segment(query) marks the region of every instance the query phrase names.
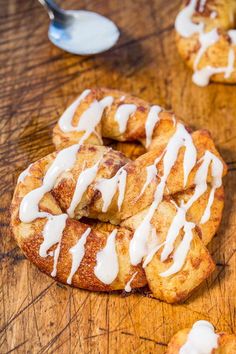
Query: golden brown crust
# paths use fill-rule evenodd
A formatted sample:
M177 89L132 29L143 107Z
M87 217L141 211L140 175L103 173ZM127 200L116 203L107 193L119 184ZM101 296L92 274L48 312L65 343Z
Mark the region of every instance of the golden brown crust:
M229 59L229 51L231 50L236 59L236 44L231 41L228 31L234 29L236 25L235 19L236 17L236 2L233 0L215 0L213 1L207 0L203 9L200 12L200 1L197 2L194 15L192 17L192 21L195 23L200 23L204 24L204 32L209 32L216 28L219 38L216 42L208 47L202 56L196 68L200 70L209 66L215 68L223 68L227 67ZM199 33L195 33L186 38L178 33L177 32L176 39L177 47L180 55L188 66L192 69L194 69L194 64L201 46L199 40ZM232 84L236 83L236 60L234 60L233 67L233 71L229 77L225 77L225 73L217 73L211 76L210 81L219 82ZM184 1L181 10L190 2Z
M146 179L146 167L152 165L157 157L163 153L171 136L175 133L178 121L173 114L162 111L154 130L152 143L147 153L144 147L145 141L145 124L150 104L144 101L114 90L98 89L92 91L78 107L73 120L73 124L77 123L83 113L94 99L101 100L106 94L115 97L110 110L106 110L96 131L77 152L75 163L71 169L62 173L51 191L45 194L40 203L40 210L54 215L65 213L69 207L73 196L78 178L83 169L94 166L97 161L101 161L95 179L89 186L75 209L75 219L68 218L62 237L57 267L56 280L66 283L71 269L72 259L70 250L78 241L88 227L92 229L85 246L85 254L78 269L72 279L72 286L99 291L122 290L133 274L138 272L132 282L132 288L143 287L147 282L154 296L170 303L182 301L214 270L214 263L206 247L218 228L222 213L223 203L223 187L217 189L213 203L211 218L202 226L200 220L208 199L212 178L209 172L207 177L208 189L192 206L187 213L187 220L196 223L190 249L183 267L178 273L168 277L158 275L169 268L173 262L172 253L165 262L160 262L160 252L158 251L144 271L141 264L137 266L130 265L129 244L138 226L143 219L154 198L154 193L163 172L163 160L157 164L158 176L153 179L141 197L139 196ZM177 212L173 202L179 203L182 199L187 201L192 194L195 184L194 179L202 158L207 150L219 158L223 165L223 176L227 171L227 167L215 147L209 132L202 129L191 134L197 153L197 163L190 173L185 187L183 182L184 174L183 168L184 156L184 148L180 148L176 161L167 180L163 200L154 213L152 221L161 242L165 241L168 230ZM34 163L24 181L17 184L13 198L11 212L11 224L15 238L27 257L44 272L50 276L53 268L53 257L39 257L39 248L43 240L42 233L47 219L37 219L30 223L22 223L19 218L19 208L22 200L25 195L42 184L43 178L59 152L55 152ZM105 246L107 238L114 227L118 230L116 241L116 249L119 265L119 272L116 279L109 285L102 283L94 274L97 253ZM96 182L101 178L112 178L122 166L127 174L124 199L119 212L117 206L118 192L116 192L107 211L102 211L103 202L101 194L96 187ZM125 134L118 134L117 124L114 120L114 113L120 103L135 103L139 108L136 114L130 116ZM83 133L73 132L64 134L57 125L54 130L54 142L58 149L76 143ZM107 138L106 145L120 146L121 153L108 146L102 146L97 134ZM184 236L181 229L173 247L176 249ZM55 250L55 244L49 251ZM140 141L138 146L136 140Z

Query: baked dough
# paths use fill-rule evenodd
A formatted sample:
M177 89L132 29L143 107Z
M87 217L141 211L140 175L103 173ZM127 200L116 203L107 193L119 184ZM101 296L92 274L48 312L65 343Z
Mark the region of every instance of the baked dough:
M211 352L211 354L231 354L236 353L236 336L233 334L229 334L224 332L216 333L217 339L217 348L214 348ZM180 351L186 343L188 341L188 337L191 330L189 327L185 329L181 330L174 335L171 340L168 346L166 354L185 354L187 351L182 352ZM201 333L198 333L198 341L202 342L201 345L208 344L209 346L209 338L207 338L207 332L205 338L202 330ZM195 325L199 323L203 327L207 325L212 325L205 321L199 321L195 323ZM189 342L191 348L196 349L191 346L193 343ZM198 351L193 351L191 351L198 354ZM208 353L206 350L204 353ZM212 332L214 331L212 327Z
M236 25L236 4L235 0L216 0L212 1L208 0L192 0L188 1L184 1L181 10L178 14L176 19L175 26L177 34L176 38L178 51L185 62L194 71L193 78L194 83L200 86L206 86L210 81L234 84L236 83L236 29L234 29Z
M206 247L214 235L220 223L224 201L224 193L221 179L226 173L226 165L216 149L210 134L205 130L192 131L172 114L157 106L151 106L147 102L118 91L103 89L85 91L65 112L54 129L53 138L57 151L35 162L20 176L14 193L11 210L11 223L14 236L27 258L35 264L40 270L62 282L81 288L97 291L106 291L137 288L147 285L155 297L171 303L185 300L193 290L209 276L215 268L214 263ZM115 150L110 146L122 146L123 152Z

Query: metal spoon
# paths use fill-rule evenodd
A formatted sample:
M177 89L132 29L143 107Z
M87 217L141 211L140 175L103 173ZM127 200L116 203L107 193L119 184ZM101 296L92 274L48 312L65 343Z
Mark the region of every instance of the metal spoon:
M81 10L77 11L73 10L62 10L53 0L38 0L44 6L47 11L51 21L49 27L48 36L52 43L58 47L70 53L81 55L87 55L96 54L110 49L117 41L120 34L118 28L112 21L105 17L94 12Z

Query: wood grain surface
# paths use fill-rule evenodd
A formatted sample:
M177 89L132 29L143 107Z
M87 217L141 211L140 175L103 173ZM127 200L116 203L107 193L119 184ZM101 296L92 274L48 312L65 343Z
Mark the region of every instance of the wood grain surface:
M179 329L191 325L197 319L208 319L220 330L236 332L236 194L236 86L213 84L205 88L200 88L191 83L191 74L177 54L174 38L174 20L181 1L153 0L70 0L62 2L65 8L84 8L97 11L114 19L122 31L120 42L111 51L92 57L78 57L63 52L52 45L47 39L48 17L36 0L0 0L0 139L1 144L0 159L0 218L1 235L0 242L0 280L1 284L0 301L0 353L164 353L169 339ZM32 162L54 150L51 137L53 126L69 102L87 87L105 86L126 91L175 111L177 115L196 128L205 127L211 131L217 145L229 166L229 173L225 180L226 194L226 204L222 223L219 231L211 243L210 248L217 267L211 278L182 305L170 305L137 293L124 298L119 294L102 294L79 290L60 285L40 272L24 257L13 239L9 225L9 207L18 174Z

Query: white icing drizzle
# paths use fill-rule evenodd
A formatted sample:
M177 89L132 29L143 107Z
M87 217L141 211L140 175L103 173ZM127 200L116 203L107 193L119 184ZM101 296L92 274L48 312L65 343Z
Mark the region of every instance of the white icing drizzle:
M213 187L210 192L209 198L208 200L207 207L205 209L204 213L201 218L200 223L200 224L204 224L205 223L209 220L210 216L210 212L212 204L213 204L215 191L216 189L216 187Z
M106 212L107 211L118 188L118 190L119 194L117 203L119 212L120 210L124 199L126 184L127 172L125 171L124 166L123 167L119 169L115 175L111 178L110 179L102 178L96 182L96 184L95 188L100 191L102 196L103 202L102 212Z
M152 259L159 249L165 245L165 242L164 242L160 244L158 241L158 240L155 228L153 226L151 234L152 236L150 242L148 239L147 248L148 248L147 255L144 260L143 264L143 268L144 268L150 263Z
M120 175L119 173L118 186L118 190L119 192L117 206L118 204L118 209L120 212L122 206L125 194L126 183L127 175L127 171L123 169L122 168Z
M61 130L65 133L67 133L75 130L75 128L76 127L72 126L72 120L76 111L80 104L88 95L91 91L90 89L86 89L86 90L82 92L80 96L67 108L60 118L58 122L58 124Z
M119 106L115 114L115 119L118 123L119 127L119 131L122 135L125 132L127 125L129 119L132 114L134 114L137 109L137 106L134 104L123 104Z
M83 144L90 135L94 132L96 127L99 123L101 120L103 112L106 107L110 105L114 98L110 97L105 97L104 99L98 102L97 100L93 101L89 107L80 117L79 122L76 128L74 129L77 131L85 131L84 135L82 137L78 143Z
M221 187L222 183L223 167L223 165L220 159L210 152L206 150L205 157L206 161L207 159L208 167L211 162L212 187L208 201L207 206L202 216L200 223L203 224L207 222L209 220L210 216L210 210L214 200L214 195L217 188Z
M210 217L210 209L214 199L215 190L220 187L222 183L223 165L219 158L214 155L210 151L206 151L202 158L202 162L195 176L194 182L196 186L192 197L185 203L182 201L179 208L176 204L177 212L168 231L164 247L160 257L162 262L166 260L174 249L174 243L178 236L181 229L183 228L184 236L173 256L173 264L167 271L160 274L162 276L168 276L174 274L182 268L188 252L193 235L192 230L196 225L186 220L186 214L195 201L207 191L207 177L209 168L211 164L212 187L206 208L201 219L200 223L204 223L208 221Z
M178 156L179 149L185 145L184 160L183 164L184 172L184 186L186 186L189 175L196 163L197 153L190 134L186 130L182 124L178 123L176 129L175 133L170 140L164 152L163 165L163 174L156 189L153 202L143 220L136 230L130 244L130 254L131 264L136 265L142 261L143 257L146 257L143 264L144 268L150 262L156 252L164 245L161 255L161 261L165 262L174 249L174 244L182 228L184 233L183 238L173 254L173 262L168 270L159 275L165 277L174 274L182 268L188 253L193 236L193 230L195 224L186 220L186 213L195 201L207 191L207 178L209 168L211 164L212 187L207 205L200 222L203 223L209 220L211 207L214 200L215 190L220 187L222 183L223 165L220 159L209 151L206 151L200 162L202 162L196 173L194 181L196 187L192 196L185 204L183 200L178 207L174 202L177 212L173 219L167 234L165 242L159 244L157 239L150 248L148 239L153 230L151 223L152 218L158 205L162 201L167 179ZM145 190L151 181L154 174L154 168L162 157L157 158L153 165L149 166L152 173L147 169L147 178L141 193Z
M222 185L223 165L220 159L209 151L207 150L201 160L201 164L196 173L194 181L195 187L194 193L190 199L184 205L183 201L181 207L187 212L196 200L202 196L206 192L207 188L207 181L208 171L211 164L212 187L206 208L201 218L200 224L202 224L208 221L210 217L210 209L214 200L215 190Z
M155 164L148 166L146 168L147 175L145 183L142 188L142 189L138 198L140 198L142 196L146 189L154 178L156 178L157 174L157 169Z
M68 216L67 214L61 214L59 215L52 215L48 216L48 220L45 225L43 231L43 237L44 239L39 249L39 255L44 258L48 256L48 251L51 247L59 242L60 242L66 223Z
M19 217L22 222L29 223L38 218L46 218L48 219L44 227L43 234L44 240L40 247L39 253L41 257L47 257L48 251L54 244L58 243L58 244L54 252L49 254L54 256L54 261L53 270L51 274L52 276L56 276L58 259L60 251L61 239L68 215L66 214L56 215L52 215L46 212L39 212L39 202L47 192L51 191L61 173L70 168L74 165L79 147L78 144L69 147L59 152L44 176L43 181L41 186L31 191L25 195L21 202L19 210Z
M232 44L236 44L236 30L230 30L229 29L228 34L231 40Z
M31 163L23 172L22 171L18 177L17 183L23 182L21 183L23 183L26 176L30 175L30 169L32 165Z
M228 65L225 70L225 78L229 78L233 72L234 70L235 54L233 49L232 48L229 50L228 61Z
M173 262L171 266L164 272L160 273L159 275L163 277L167 277L176 273L181 270L183 266L188 253L190 248L191 243L193 236L192 231L195 226L195 224L190 222L185 221L184 228L183 227L184 232L184 236L183 239L178 246L174 253L173 258Z
M99 104L104 108L102 109L109 108L110 108L114 100L115 99L111 96L108 96L104 97L101 101L100 99Z
M174 248L174 243L179 233L183 226L187 223L186 220L186 211L184 207L178 207L175 203L176 209L177 207L177 212L174 218L173 219L168 231L166 238L166 243L161 254L161 261L164 262L168 257L170 255Z
M198 67L198 65L203 55L210 46L215 44L219 39L219 35L216 27L212 31L205 33L206 32L201 32L199 36L200 48L198 52L194 61L194 70L196 71Z
M85 253L85 244L89 235L91 231L91 229L90 227L86 229L86 230L81 236L77 243L71 248L70 248L69 252L71 253L72 257L72 264L70 273L67 279L67 283L70 284L72 283L72 279L74 275L78 269L83 258Z
M153 164L146 167L147 177L146 175L146 180L138 197L138 199L142 196L146 189L154 178L156 178L158 172L157 169L156 165L159 163L162 158L164 154L163 152L159 157L156 158Z
M192 79L195 84L203 87L209 84L210 79L212 75L217 74L224 73L226 79L230 77L234 70L235 56L233 48L230 48L228 58L228 65L225 67L217 67L207 66L199 70L198 69L198 65L202 57L208 48L216 43L220 37L217 28L212 29L210 32L204 32L204 24L203 22L196 24L192 21L192 17L195 11L197 3L197 0L191 0L187 6L182 10L181 10L176 19L175 26L176 30L179 34L185 38L190 38L193 34L198 33L199 35L200 48L198 52L194 61L194 73ZM227 34L231 37L232 44L236 44L236 30L229 30ZM199 11L202 12L205 6L205 0L201 0L199 7ZM215 12L212 12L210 17L214 19L217 14Z
M218 339L219 337L215 332L213 325L207 321L202 320L200 321L195 322L192 328L188 334L187 340L184 345L180 348L179 354L212 354L213 350L218 348Z
M96 177L99 166L101 160L99 160L95 165L82 171L77 181L76 186L71 202L70 206L67 210L68 215L72 218L74 217L74 213L75 209L81 200L84 194L88 187L93 181Z
M196 6L198 0L191 0L188 5L188 6L184 7L178 14L175 23L175 27L177 32L182 36L186 38L190 37L191 36L196 33L199 33L203 31L204 25L203 23L199 23L197 24L192 22L192 17L195 11Z
M162 109L160 106L156 105L153 106L152 106L148 114L147 119L145 123L146 141L145 147L147 148L150 146L152 139L153 131L157 122L160 120L159 115L159 114L162 110Z
M233 72L234 71L234 67L235 57L234 51L232 48L229 50L228 61L228 65L225 67L217 67L207 66L204 68L200 70L195 71L193 75L193 82L199 86L203 87L208 85L211 77L212 75L217 74L224 73L225 75L224 76L225 78L229 78Z
M51 276L54 277L57 275L57 266L60 252L61 244L61 238L55 250L52 255L54 257L53 262L53 269L51 273Z
M207 0L200 0L199 7L199 12L204 12L205 7L206 3Z
M132 265L136 265L140 263L144 257L148 254L147 243L148 237L151 231L151 220L160 202L162 201L166 184L166 182L171 170L175 163L177 159L179 151L181 147L185 147L184 162L184 181L187 181L189 173L190 173L196 162L196 149L192 141L192 137L181 123L178 123L174 134L170 139L165 150L163 161L163 174L160 179L160 183L158 184L155 192L154 199L146 215L141 223L135 231L132 240L131 239L129 250L131 262Z
M129 281L126 283L125 288L124 287L125 292L131 292L132 288L131 289L131 284L138 273L138 271L136 271L131 277Z
M22 222L29 223L33 221L38 218L48 217L48 213L43 212L39 212L38 204L43 197L45 193L49 192L54 186L58 177L59 177L61 173L68 169L72 168L76 160L77 153L80 146L76 144L69 147L60 151L57 155L55 159L47 171L43 179L42 185L25 195L20 205L19 217Z
M116 247L115 242L117 233L117 229L114 229L109 235L105 246L102 250L97 253L97 258L96 256L97 263L94 269L94 273L97 278L105 284L109 285L110 284L115 280L117 276L119 271L119 267L118 258L116 251Z
M77 126L72 126L72 120L77 109L80 104L92 90L85 90L79 97L78 99L73 102L71 106L68 107L59 120L58 124L61 130L66 133L75 131L80 132L85 132L78 143L83 144L86 139L93 133L97 136L97 132L95 130L100 121L102 117L103 112L105 108L110 107L113 101L113 97L109 96L104 97L101 101L94 100L90 105L87 110L82 113Z
M215 19L217 16L217 12L216 11L212 11L210 14L210 18L213 19Z

